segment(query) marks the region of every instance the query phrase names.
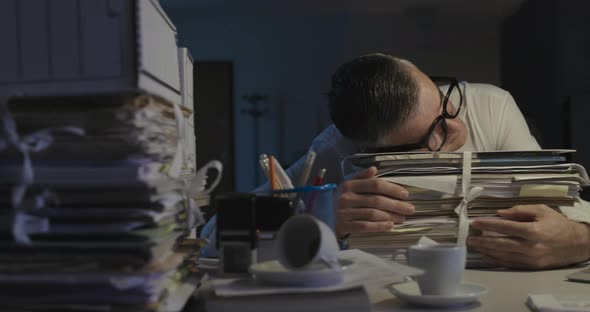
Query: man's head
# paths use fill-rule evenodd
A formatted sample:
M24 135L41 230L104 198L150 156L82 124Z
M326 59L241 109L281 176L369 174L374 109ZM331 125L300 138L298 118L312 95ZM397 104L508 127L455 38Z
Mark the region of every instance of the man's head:
M340 66L332 78L332 87L329 94L330 114L335 125L344 135L364 147L413 144L424 140L433 122L442 112L441 94L437 86L423 73L409 61L383 54L372 54L362 56ZM461 147L465 142L467 131L463 122L458 119L445 119L448 136L442 150L455 150ZM444 136L443 128L439 124L433 131L429 141L433 146L442 143ZM449 102L448 109L451 114L456 108Z

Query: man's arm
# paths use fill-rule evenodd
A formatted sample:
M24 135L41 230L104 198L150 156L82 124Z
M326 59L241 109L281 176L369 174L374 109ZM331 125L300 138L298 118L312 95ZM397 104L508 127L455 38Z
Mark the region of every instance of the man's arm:
M408 192L401 186L375 177L377 170L375 166L358 173L353 177L341 185L341 192L337 198L335 210L336 218L336 233L339 238L352 233L375 232L382 232L390 230L397 223L403 223L406 215L414 213L415 207L411 204L405 201L408 197Z
M509 237L469 237L468 246L481 253L488 262L496 265L513 268L538 269L563 266L584 261L590 259L590 230L588 225L577 221L590 222L590 215L585 219L574 218L568 219L570 215L564 210L565 216L544 205L524 205L498 211L498 215L505 217L509 220L479 220L472 223L473 228L505 234ZM498 150L536 150L540 148L536 140L531 134L524 118L513 98L507 93L498 120L498 135L496 145ZM578 207L569 207L565 209L578 211Z
M590 259L590 228L587 224L574 221L545 205L522 205L496 212L509 220L477 220L472 223L472 227L481 230L491 231L507 235L506 237L495 237L477 236L468 238L468 247L482 254L485 260L492 264L509 268L530 269L544 269L564 266L585 261Z

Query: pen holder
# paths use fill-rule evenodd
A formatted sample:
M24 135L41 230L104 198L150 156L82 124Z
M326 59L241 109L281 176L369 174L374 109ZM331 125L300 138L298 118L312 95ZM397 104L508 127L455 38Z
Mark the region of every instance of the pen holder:
M295 212L309 214L329 225L333 231L335 227L335 218L333 204L333 193L337 186L336 184L322 184L324 185L312 186L308 186L297 188L273 191L273 194L283 194L288 196L292 200L292 204L295 208Z

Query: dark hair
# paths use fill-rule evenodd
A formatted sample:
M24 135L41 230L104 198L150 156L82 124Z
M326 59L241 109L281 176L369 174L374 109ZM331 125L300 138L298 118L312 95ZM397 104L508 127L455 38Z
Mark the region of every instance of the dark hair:
M340 66L332 77L331 89L328 95L329 99L329 107L331 118L335 125L343 135L357 142L373 144L403 124L406 120L413 113L417 106L419 87L417 82L411 75L408 64L404 64L402 60L383 54L372 54L359 57Z

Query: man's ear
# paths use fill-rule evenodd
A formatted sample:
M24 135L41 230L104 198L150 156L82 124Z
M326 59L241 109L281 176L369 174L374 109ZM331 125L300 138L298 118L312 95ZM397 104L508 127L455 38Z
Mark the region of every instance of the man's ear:
M430 136L429 145L431 145L431 148L436 148L433 146L440 146L444 138L444 131L439 123L431 134Z
M466 126L463 121L458 118L452 119L446 119L448 133L447 138L447 150L452 151L456 150L462 147L465 143L467 135L467 130ZM442 136L442 130L441 133Z
M449 136L460 131L462 126L462 122L457 118L453 118L455 119L447 119L446 121L448 133ZM442 128L438 127L440 129L438 129L441 135L443 134L442 132Z

